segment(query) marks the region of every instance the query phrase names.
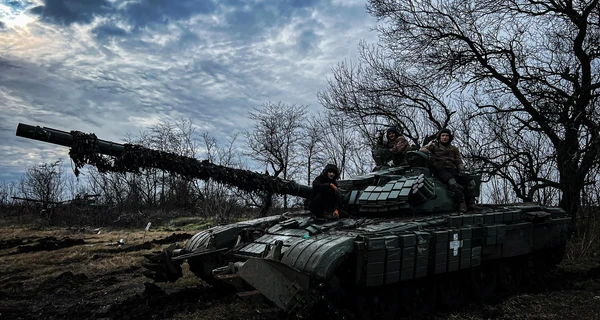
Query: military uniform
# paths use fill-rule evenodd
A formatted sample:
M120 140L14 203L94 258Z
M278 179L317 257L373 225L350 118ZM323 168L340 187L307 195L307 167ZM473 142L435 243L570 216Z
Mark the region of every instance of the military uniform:
M372 151L372 156L375 161L377 166L382 166L387 165L391 160L395 166L405 165L406 163L405 155L409 148L409 143L400 133L396 128L391 128L387 130L386 134L390 132L390 131L396 133L396 138L387 140L384 144L383 137L379 138L376 147Z
M434 175L448 186L448 189L454 193L454 198L458 204L460 211L473 210L481 209L475 205L476 189L475 183L471 177L459 174L464 170L464 165L459 148L451 144L453 137L449 129L444 129L438 134L437 139L422 147L420 151L424 152L429 154L431 166L433 170ZM440 142L441 133L448 133L450 136L449 142L444 144Z

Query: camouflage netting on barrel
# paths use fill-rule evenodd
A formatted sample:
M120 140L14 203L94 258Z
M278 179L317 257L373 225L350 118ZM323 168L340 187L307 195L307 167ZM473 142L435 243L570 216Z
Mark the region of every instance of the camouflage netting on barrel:
M143 169L155 168L167 171L178 175L185 179L200 179L205 181L209 180L234 186L243 191L250 192L263 191L276 194L287 194L303 196L303 191L295 182L281 179L276 177L260 174L247 170L231 168L211 163L207 160L199 161L193 158L179 155L169 152L154 150L139 145L131 144L118 145L124 149L116 155L104 155L100 153L97 136L93 134L87 134L72 130L73 144L69 154L75 165L75 174L79 174L80 170L85 164L96 166L100 172L127 172L138 173Z

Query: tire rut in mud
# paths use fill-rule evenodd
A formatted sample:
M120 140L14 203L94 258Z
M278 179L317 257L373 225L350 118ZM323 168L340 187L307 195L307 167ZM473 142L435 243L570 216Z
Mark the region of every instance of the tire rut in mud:
M51 251L85 244L84 239L75 239L68 237L57 238L50 236L49 237L35 238L16 238L5 240L0 242L0 250L3 250L16 248L16 251L10 252L4 255L11 255L43 251Z

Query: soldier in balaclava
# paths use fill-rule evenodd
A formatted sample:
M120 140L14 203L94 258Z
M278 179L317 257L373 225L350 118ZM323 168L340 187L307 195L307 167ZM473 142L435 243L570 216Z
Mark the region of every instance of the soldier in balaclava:
M316 177L312 183L313 193L309 208L312 213L321 218L324 217L330 219L339 219L339 208L341 197L339 190L337 188L337 180L339 177L339 169L333 164L327 164L319 176Z

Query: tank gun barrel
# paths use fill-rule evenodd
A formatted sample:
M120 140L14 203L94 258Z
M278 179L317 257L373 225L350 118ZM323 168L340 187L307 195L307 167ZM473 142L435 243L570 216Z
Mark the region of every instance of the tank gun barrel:
M312 192L312 188L292 181L250 171L213 164L206 160L200 161L194 158L178 155L173 153L156 150L133 144L122 144L106 140L97 139L94 134L88 134L78 131L68 132L46 127L41 127L19 123L16 132L17 136L64 146L72 148L69 153L78 168L86 164L94 165L102 172L108 171L121 172L139 172L140 169L153 168L164 170L188 178L214 181L236 187L241 190L250 192L259 191L264 191L275 194L285 194L308 198Z
M16 132L16 136L32 139L68 147L72 147L74 140L74 134L79 131L74 131L68 132L46 127L42 127L19 123ZM121 156L125 149L125 145L105 140L97 139L98 149L99 153L116 157Z

